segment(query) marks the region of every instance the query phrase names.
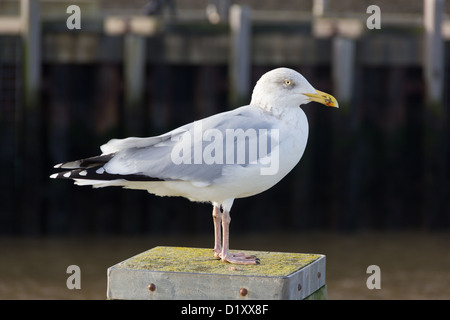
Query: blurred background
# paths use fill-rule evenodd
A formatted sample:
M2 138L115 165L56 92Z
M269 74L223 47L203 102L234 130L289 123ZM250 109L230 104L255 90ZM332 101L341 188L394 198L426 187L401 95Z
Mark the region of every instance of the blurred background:
M301 72L315 88L335 95L341 108L333 111L313 103L303 107L310 124L309 144L299 165L282 182L260 195L235 201L232 212L231 247L243 249L326 253L329 298L393 298L450 299L450 263L450 127L450 2L441 0L339 0L240 1L224 0L41 0L0 0L0 298L106 298L106 268L144 250L159 245L213 247L212 206L175 198L158 198L147 193L116 188L94 189L74 186L71 182L49 180L54 164L101 154L99 146L114 138L157 135L195 120L249 103L252 88L262 74L281 65ZM65 267L78 263L82 271L82 290L75 292L65 288ZM377 263L382 271L382 290L371 291L365 286L367 266Z

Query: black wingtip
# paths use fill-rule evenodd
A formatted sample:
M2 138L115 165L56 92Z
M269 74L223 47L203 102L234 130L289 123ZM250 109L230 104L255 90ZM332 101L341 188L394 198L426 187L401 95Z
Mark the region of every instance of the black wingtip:
M102 166L93 166L95 167L84 168L66 171L61 172L52 174L49 178L56 179L72 179L95 180L111 181L116 180L139 181L164 181L166 180L137 174L124 175L116 174L111 174L105 171Z

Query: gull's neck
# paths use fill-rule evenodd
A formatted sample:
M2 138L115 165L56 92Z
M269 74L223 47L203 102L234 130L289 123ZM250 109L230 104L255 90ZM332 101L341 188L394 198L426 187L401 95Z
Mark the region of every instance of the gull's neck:
M306 116L303 110L298 106L282 106L276 103L272 104L267 103L261 104L254 104L254 101L252 100L251 106L257 107L265 111L266 114L279 120L289 126L297 127L302 123L307 122Z

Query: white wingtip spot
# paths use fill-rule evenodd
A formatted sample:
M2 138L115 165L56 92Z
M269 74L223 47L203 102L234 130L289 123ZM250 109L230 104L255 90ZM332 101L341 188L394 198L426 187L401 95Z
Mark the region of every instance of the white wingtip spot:
M61 163L54 165L54 168L60 168L63 164L64 163Z
M50 178L55 179L57 178L58 174L56 173L51 175L50 174Z
M67 178L69 178L71 174L71 172L68 172L63 175L63 176Z
M87 174L88 174L86 170L84 170L80 172L79 175L82 176L87 176Z

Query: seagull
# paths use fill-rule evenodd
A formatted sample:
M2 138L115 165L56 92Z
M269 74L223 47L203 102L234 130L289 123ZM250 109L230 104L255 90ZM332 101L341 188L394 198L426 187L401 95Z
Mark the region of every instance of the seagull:
M212 204L213 208L212 212L215 242L213 252L215 259L234 264L252 265L260 263L257 257L240 252L230 252L229 241L230 211L235 199L256 195L274 186L294 168L300 160L306 147L308 136L308 123L306 115L300 107L312 101L317 102L329 107L338 107L338 103L333 96L315 89L301 74L292 69L282 67L274 69L262 75L255 85L249 105L244 106L195 121L158 136L141 138L133 137L122 139L113 139L100 147L102 153L97 156L58 164L53 167L65 170L52 174L50 178L71 179L78 185L90 185L95 188L111 186L118 186L128 189L145 190L157 196L180 196L196 202L207 202Z

